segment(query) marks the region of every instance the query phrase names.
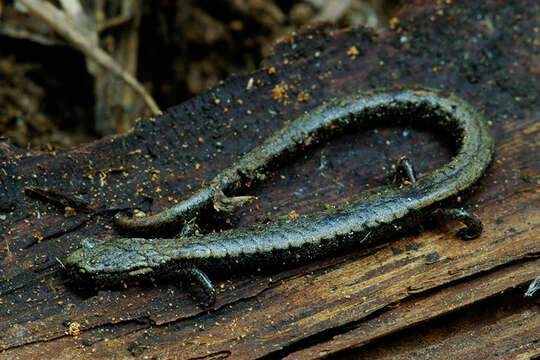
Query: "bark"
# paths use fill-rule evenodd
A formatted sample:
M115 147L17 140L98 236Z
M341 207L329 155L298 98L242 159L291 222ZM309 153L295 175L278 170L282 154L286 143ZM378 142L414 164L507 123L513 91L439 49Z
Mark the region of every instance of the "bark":
M260 71L236 76L203 94L166 111L163 116L139 121L132 132L56 153L28 152L0 142L0 171L2 242L0 277L0 346L7 358L101 358L143 356L159 358L322 358L330 356L400 357L405 356L455 358L532 357L539 353L538 300L522 298L528 284L539 274L539 207L538 44L533 26L539 22L534 0L516 2L488 0L418 4L402 10L392 28L378 34L365 29L338 30L326 25L308 29L279 43ZM492 122L496 137L496 160L473 194L461 203L483 219L485 230L479 239L467 242L456 238L457 224L448 224L402 238L390 238L383 244L290 269L278 268L267 274L227 274L216 282L221 290L211 312L199 309L187 291L166 283L95 292L68 285L59 263L86 235L119 236L111 221L114 212L125 207L157 212L198 187L287 121L331 97L369 88L404 86L412 84L444 89L468 100ZM391 167L402 154L412 159L420 175L443 164L451 154L443 135L421 129L386 127L366 132L350 134L313 149L277 170L263 183L247 190L259 199L228 217L233 226L242 226L291 213L307 213L357 198L361 192L391 185ZM227 219L215 218L209 223L218 228Z

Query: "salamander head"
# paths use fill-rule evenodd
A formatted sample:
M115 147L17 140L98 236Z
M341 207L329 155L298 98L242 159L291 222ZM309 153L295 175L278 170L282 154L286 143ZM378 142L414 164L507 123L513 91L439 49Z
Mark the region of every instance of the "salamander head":
M81 247L69 255L65 260L64 264L69 277L78 282L90 282L100 287L104 287L113 286L124 280L134 279L143 276L152 270L149 266L147 253L144 250L144 245L148 243L149 239L141 239L125 238L109 240L101 240L93 238L86 238L81 243Z

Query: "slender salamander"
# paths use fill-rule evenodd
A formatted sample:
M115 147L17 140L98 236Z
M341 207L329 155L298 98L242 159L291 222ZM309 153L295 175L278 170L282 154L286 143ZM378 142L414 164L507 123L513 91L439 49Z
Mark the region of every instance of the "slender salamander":
M400 161L398 167L408 180L408 184L365 195L346 205L295 218L203 235L169 239L119 238L107 241L91 238L83 239L81 247L66 258L65 267L72 278L91 282L97 286L110 286L125 281L174 275L179 276L180 280L193 279L201 286L207 297L204 305L211 305L215 299L215 290L206 273L227 273L245 268L257 268L265 265L279 267L308 261L361 243L390 237L418 226L449 200L466 190L482 176L491 162L494 148L494 142L488 122L464 100L429 89L421 89L364 92L333 100L303 114L255 147L230 167L223 170L206 186L172 208L151 216L129 218L123 215L116 216L117 225L130 231L147 235L166 227L180 224L213 206L217 210L230 210L242 204L248 196L228 197L223 193L237 193L246 181L254 179L271 164L286 154L292 154L308 145L348 129L398 122L422 124L447 132L457 145L456 155L444 166L416 179L409 161ZM477 217L461 209L446 209L435 213L461 221L467 226L458 233L464 238L476 238L483 228Z

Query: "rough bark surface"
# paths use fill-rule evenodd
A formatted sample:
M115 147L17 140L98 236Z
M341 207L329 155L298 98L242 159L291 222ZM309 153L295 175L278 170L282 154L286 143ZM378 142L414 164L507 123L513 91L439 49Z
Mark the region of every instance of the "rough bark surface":
M2 249L0 253L0 346L2 357L55 359L144 357L153 358L218 359L362 357L403 357L478 358L531 358L540 354L540 325L538 300L522 298L527 284L539 275L540 234L538 86L539 82L538 7L534 0L517 2L488 0L421 3L402 11L394 28L377 35L365 29L338 30L326 25L307 30L281 42L260 71L231 78L223 84L169 110L160 118L140 120L132 132L56 153L29 152L0 141L0 214ZM492 122L496 137L496 161L463 205L483 219L485 230L479 239L466 242L456 238L456 223L400 238L389 238L387 243L291 269L279 269L263 274L227 274L216 282L221 290L211 311L200 310L187 291L165 283L97 292L68 284L59 263L85 236L119 236L111 221L116 210L130 208L157 212L195 189L286 122L330 97L364 89L413 85L444 89L468 100ZM243 226L291 213L307 213L357 198L362 191L391 185L391 166L400 155L410 156L420 174L435 168L450 158L444 135L420 129L384 127L375 130L350 134L308 151L249 191L259 198L238 212L211 222Z

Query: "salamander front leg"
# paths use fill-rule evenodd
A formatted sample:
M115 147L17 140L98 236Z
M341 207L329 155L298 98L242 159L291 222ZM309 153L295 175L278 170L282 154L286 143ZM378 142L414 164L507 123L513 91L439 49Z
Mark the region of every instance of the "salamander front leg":
M193 281L198 284L206 295L206 299L198 303L202 308L207 308L211 306L215 303L216 295L216 291L211 281L207 276L207 275L200 270L195 268L184 270L187 275L189 279Z
M190 220L184 223L184 225L182 229L176 236L176 238L184 238L194 236L200 234L200 229L197 223L197 218L195 217Z
M444 219L457 220L463 223L466 227L458 231L457 235L461 237L462 239L467 240L475 239L481 234L483 227L481 220L477 216L466 211L462 209L454 208L452 209L442 209L438 211L437 210L437 214Z
M215 193L213 201L213 206L216 211L223 211L228 212L233 211L244 205L247 202L251 200L256 199L256 197L250 196L235 196L229 197L224 194L223 191L220 190Z

